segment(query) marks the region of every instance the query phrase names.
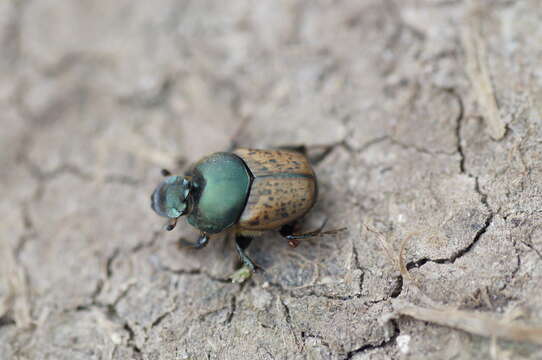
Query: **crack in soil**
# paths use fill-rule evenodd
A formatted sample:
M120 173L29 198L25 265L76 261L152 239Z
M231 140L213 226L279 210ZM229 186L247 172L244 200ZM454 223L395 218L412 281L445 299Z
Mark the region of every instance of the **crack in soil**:
M29 209L29 205L27 201L21 203L21 215L25 232L21 235L19 240L16 244L14 251L15 258L19 260L20 256L26 245L31 238L36 235L36 231Z
M481 201L486 207L490 211L492 211L487 201L487 194L481 191L479 181L479 177L474 175L467 171L465 163L466 161L466 156L461 133L465 114L465 110L463 101L460 95L453 89L448 89L449 94L453 96L456 100L458 104L460 110L458 115L456 119L456 125L455 132L457 144L456 143L457 152L460 156L459 169L461 174L465 174L470 178L474 179L475 183L474 189L481 197Z
M116 309L117 301L112 304L93 303L86 305L78 305L74 310L67 309L63 312L67 313L72 311L79 312L85 312L89 311L94 308L97 309L104 314L106 318L115 323L122 326L123 329L127 332L128 336L126 346L131 349L134 353L135 359L139 360L142 359L142 352L140 348L135 344L135 332L129 324L127 320L123 319L118 313Z
M407 270L414 268L419 268L428 262L432 262L440 264L452 264L459 258L463 256L467 253L474 247L481 237L487 230L493 221L494 213L488 203L488 195L481 191L478 177L468 172L465 165L466 159L465 151L461 134L465 111L463 101L460 95L452 88L444 90L456 99L459 107L459 112L456 121L455 131L457 152L460 156L459 165L460 174L463 174L474 180L474 190L480 197L480 201L486 208L490 212L486 219L484 226L477 231L471 243L466 247L458 251L448 258L437 259L423 258L406 264ZM402 290L398 292L396 298L400 293Z
M39 166L35 164L29 159L25 157L24 162L29 170L31 175L37 180L44 183L48 182L55 179L57 177L67 174L75 176L81 180L86 181L92 181L93 177L90 173L86 173L77 166L69 163L64 163L60 165L52 170L46 171L42 170Z
M2 59L8 63L10 67L18 68L21 62L19 60L21 56L21 50L22 46L21 42L22 24L22 20L25 14L26 7L29 1L25 0L11 2L12 6L12 11L8 15L9 22L6 25L4 29L4 35L0 41L4 56Z
M11 326L16 325L16 323L12 316L6 313L1 316L0 317L0 327Z
M188 275L186 276L202 275L213 281L221 283L233 284L230 279L216 277L199 268L189 269L188 270L184 269L172 269L167 266L162 264L158 264L159 270L172 274L179 275Z
M466 173L465 166L465 155L461 133L464 117L465 112L464 105L463 101L460 95L453 89L445 89L451 96L455 98L458 104L459 108L459 112L456 119L455 135L456 139L456 146L457 152L460 156L459 167L460 173L470 175Z
M520 240L522 244L523 244L532 250L537 254L540 259L542 259L542 252L539 250L532 244L524 240Z
M306 332L307 331L301 331L301 336L303 343L303 347L306 348L306 344L307 338L314 338L320 340L320 345L322 345L328 349L331 353L331 348L330 344L325 341L322 336Z
M519 251L515 245L514 243L514 248L516 255L516 265L512 272L511 271L510 277L503 285L498 291L502 291L506 289L512 282L512 281L515 277L519 271L521 267L521 256Z
M136 91L132 94L125 96L118 97L118 103L121 105L142 108L153 108L165 105L167 102L171 94L177 80L175 74L171 75L167 75L161 80L159 85L153 90L145 92L146 91Z
M113 252L110 256L108 256L106 263L106 278L109 279L112 277L113 273L113 269L112 267L113 263L120 253L120 250L117 248L115 248Z
M178 305L175 305L172 309L167 311L160 315L152 322L149 330L159 325L166 317L174 312L178 309Z
M389 339L385 340L380 343L374 344L367 344L357 349L353 350L349 352L344 360L352 359L355 355L364 353L373 350L386 347L392 345L400 334L400 330L398 326L396 321L392 319L390 322L393 327L393 332L389 338Z
M327 299L332 300L344 301L348 301L356 299L361 299L362 297L361 293L357 294L349 295L336 295L321 293L316 292L314 288L318 286L314 286L298 289L300 288L287 289L283 287L280 284L272 282L266 282L270 287L278 290L280 294L285 295L291 298L297 299L301 299L309 297L314 297ZM367 300L362 303L367 306L371 306L388 300L390 297L386 297L376 300ZM307 292L299 293L295 293L295 291L303 290L307 289Z
M425 148L412 144L406 144L392 137L388 137L391 144L398 146L405 150L413 150L416 152L432 156L441 155L449 156L453 156L457 153L455 152L448 152L439 150L433 151L431 151Z
M143 359L141 350L135 343L135 333L128 323L129 322L124 322L123 329L126 330L129 336L127 343L127 346L133 350L135 358L138 359ZM115 312L116 314L116 309Z
M294 340L299 349L303 348L297 335L295 331L294 330L294 326L293 326L289 307L288 307L280 297L277 298L281 305L282 305L286 323L287 323L291 333L294 338Z
M390 294L390 298L396 298L402 293L404 282L402 275L400 275L396 277L396 285Z
M407 271L413 268L418 268L429 262L441 264L453 264L459 258L460 258L466 254L475 246L482 236L493 222L494 214L491 213L486 219L484 226L478 230L474 237L472 242L466 247L458 251L448 258L437 259L423 258L419 260L410 262L406 264Z
M233 295L230 300L230 311L227 318L225 322L225 324L229 324L231 323L236 311L237 307L237 297L234 295Z
M358 286L359 286L359 290L358 297L362 297L361 296L363 292L363 286L365 278L365 269L361 266L361 262L359 260L359 254L354 242L352 244L352 250L355 266L357 269L361 271L361 273Z
M141 181L138 179L127 175L111 174L110 175L106 175L104 181L105 184L117 184L134 187L138 187L141 185Z

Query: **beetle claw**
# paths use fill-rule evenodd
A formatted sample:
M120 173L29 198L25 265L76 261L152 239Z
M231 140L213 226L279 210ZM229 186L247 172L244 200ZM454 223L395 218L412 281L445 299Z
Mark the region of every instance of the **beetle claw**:
M334 235L341 232L348 230L348 228L346 227L341 227L343 228L334 229L322 232L318 235Z
M298 239L289 239L288 241L288 245L293 248L296 248L299 244L300 243Z

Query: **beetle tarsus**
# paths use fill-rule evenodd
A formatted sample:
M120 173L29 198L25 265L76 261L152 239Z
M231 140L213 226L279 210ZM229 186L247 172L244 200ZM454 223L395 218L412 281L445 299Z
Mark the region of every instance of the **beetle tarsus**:
M302 154L305 156L307 156L307 147L304 145L284 145L278 147L279 150L283 150L297 152Z
M299 234L293 234L294 228L294 224L288 224L282 227L279 232L285 238L289 241L306 239L320 235L322 231L327 223L328 219L326 219L319 228L313 231L308 232ZM293 244L297 244L293 247L297 246L298 240L297 242L293 242Z
M289 246L294 248L298 246L300 241L301 240L319 236L324 235L331 235L346 230L346 227L343 228L324 231L323 230L327 223L327 218L320 227L316 230L304 233L296 234L294 232L294 224L288 224L283 226L279 231L282 237L283 236L286 240L287 238Z
M299 245L300 241L296 239L289 239L288 241L288 245L293 248L295 248Z
M330 144L328 145L285 145L278 147L279 150L283 150L296 152L300 153L309 159L311 164L317 164L321 162L325 158L326 158L333 149L337 144ZM309 154L309 150L311 150L311 154Z

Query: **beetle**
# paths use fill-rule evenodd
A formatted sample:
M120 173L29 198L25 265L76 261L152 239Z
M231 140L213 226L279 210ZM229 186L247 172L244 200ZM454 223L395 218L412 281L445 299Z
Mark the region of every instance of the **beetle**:
M207 245L210 235L227 232L235 234L235 248L244 266L231 276L233 281L241 282L250 276L258 267L244 252L254 237L262 235L265 231L276 230L295 248L300 240L321 234L325 223L317 230L299 234L294 234L294 226L315 204L318 194L318 188L316 176L305 151L295 151L290 149L262 150L239 148L231 152L219 152L211 154L196 162L184 176L176 176L165 170L161 171L166 179L158 185L151 196L151 207L158 215L169 218L166 230L173 230L180 216L187 216L188 223L200 231L200 235L194 244L182 239L183 244L199 249Z

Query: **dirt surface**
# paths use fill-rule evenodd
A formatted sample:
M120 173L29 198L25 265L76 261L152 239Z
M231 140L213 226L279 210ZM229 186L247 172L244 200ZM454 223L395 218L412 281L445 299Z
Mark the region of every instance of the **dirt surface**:
M542 141L542 7L539 0L490 1L413 0L116 1L8 0L0 2L0 183L0 359L542 359L542 285ZM318 226L327 215L329 228L348 227L348 232L307 241L294 250L275 233L254 242L248 253L266 270L241 286L226 281L237 262L232 243L216 237L203 251L177 249L176 239L196 235L184 222L169 234L148 203L162 166L179 173L202 155L227 148L237 131L240 146L267 148L286 144L331 145L331 151L315 166L320 182L320 200L305 222L306 229Z

